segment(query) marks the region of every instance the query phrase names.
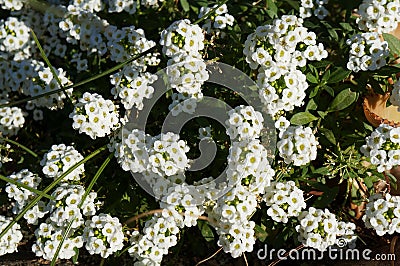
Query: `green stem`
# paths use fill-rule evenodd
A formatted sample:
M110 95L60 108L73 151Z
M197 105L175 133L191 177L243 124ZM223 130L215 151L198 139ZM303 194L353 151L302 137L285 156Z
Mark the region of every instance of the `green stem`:
M59 85L65 96L68 100L72 107L73 107L73 105L72 101L68 95L64 87L61 82L61 81L49 60L44 51L36 35L33 30L34 29L31 29L31 33L38 48L40 52L41 56L47 65L50 69L51 72Z
M102 164L91 181L84 194L79 204L78 205L79 210L82 206L97 180L108 164L111 160L114 155L115 154L111 153ZM59 244L58 243L57 249L53 257L51 262L51 266L55 265L58 258L59 253L65 240L68 236L71 229L72 224L75 218L75 216L69 223L63 235L62 239Z
M42 195L37 195L32 201L28 203L28 204L8 225L0 234L0 239L6 234L8 230L22 218L26 212L35 206L43 196L41 196L44 194L46 194L65 178L65 177L81 165L99 154L103 151L107 149L107 145L104 146L96 150L70 168L63 174L56 179L42 191L42 194Z
M28 186L24 184L13 179L11 179L2 175L0 175L0 179L4 181L15 185L19 187L21 187L33 193L35 193L42 196L43 197L45 197L51 200L54 200L54 197L51 196L46 194L41 191Z
M0 137L0 141L3 141L8 142L19 147L20 148L24 150L33 156L33 157L38 158L38 154L37 154L30 149L23 145L17 142L6 138Z
M74 87L75 88L102 77L108 75L117 70L134 61L152 52L158 48L158 45L154 45L154 46L140 53L125 61L120 63L113 67L99 74L93 76L83 81L79 82L75 84L69 85L64 88L68 89Z
M58 89L38 95L19 100L11 103L3 104L0 105L0 108L5 107L13 106L17 105L33 100L50 95L63 91L63 89L66 89L75 88L83 85L97 79L110 74L115 71L123 67L127 64L132 62L154 51L155 50L159 49L159 45L156 45L148 49L117 65L112 68L105 71L101 73L79 82L75 84L69 85L65 87L62 89Z

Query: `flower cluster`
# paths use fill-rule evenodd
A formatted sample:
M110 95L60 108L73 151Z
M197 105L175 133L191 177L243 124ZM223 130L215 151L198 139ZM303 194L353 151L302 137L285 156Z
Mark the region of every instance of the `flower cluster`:
M157 80L157 76L149 73L141 73L136 71L135 68L129 67L125 67L123 70L111 76L111 82L114 86L111 91L115 98L120 98L124 108L128 110L135 107L139 110L143 110L143 99L149 99L153 96L154 88L150 85Z
M161 176L172 176L178 173L184 171L188 167L189 161L186 154L189 150L189 148L184 140L179 140L179 135L169 132L163 135L163 133L153 138L148 144L149 166L148 166L150 171ZM136 147L133 145L129 148L133 149ZM128 147L129 145L129 136L127 142Z
M322 210L311 207L306 211L302 211L298 217L298 219L300 224L296 226L296 231L299 233L298 240L306 246L318 249L320 251L325 251L330 246L334 245L339 238L345 238L347 242L353 241L356 237L354 234L355 224L342 222L337 220L334 214L330 213L328 209Z
M163 52L166 56L173 57L177 54L183 53L189 55L198 55L199 51L204 49L204 36L201 29L198 25L191 25L191 22L187 19L182 20L178 20L173 23L166 29L161 32L161 38L160 43L163 47Z
M113 138L109 147L114 154L121 166L126 171L131 171L135 173L140 173L146 175L146 181L153 185L158 182L168 182L169 179L173 180L182 175L184 171L189 165L189 161L186 155L189 149L185 141L179 139L179 135L170 132L152 137L137 129L128 130L125 126L121 131L119 136ZM185 178L182 177L181 182Z
M292 163L297 166L305 165L311 161L316 159L318 142L312 132L311 128L308 127L304 128L301 126L290 126L283 133L280 141L278 141L277 146L279 151L279 155L283 158L286 164Z
M155 42L146 39L143 29L137 29L133 26L120 28L119 30L116 26L108 25L105 31L105 37L107 40L107 48L111 55L110 59L116 62L122 62L138 54L151 48L155 45ZM156 65L159 63L159 59L157 59L157 54L150 54L133 61L132 67L138 70L146 71L146 64L151 65Z
M0 108L0 131L3 136L12 136L17 134L18 132L23 126L25 122L24 114L22 110L18 107L4 107Z
M3 9L8 10L21 10L24 2L20 0L0 0L0 4Z
M179 229L177 221L180 221L182 218L180 214L173 210L164 209L162 213L154 216L146 222L143 230L144 234L140 234L138 231L134 231L130 240L131 246L128 251L131 256L139 260L138 265L161 265L161 262L164 255L168 254L168 249L177 244L177 234L179 233Z
M8 253L12 253L16 252L20 241L22 240L23 236L20 230L20 225L16 223L15 223L0 240L0 256L1 256ZM0 230L2 233L4 229L11 223L13 219L4 216L0 216Z
M101 213L101 214L92 217L91 220L87 220L85 223L85 227L83 233L83 237L86 242L85 246L88 251L91 255L96 254L100 254L101 257L106 258L110 255L123 248L124 235L122 230L122 226L117 217L111 217L110 215Z
M366 157L370 158L371 163L377 166L377 170L380 172L384 172L386 170L390 170L391 168L400 164L400 128L394 128L386 124L382 124L372 132L370 136L366 137L366 144L361 147L361 151Z
M197 106L197 101L201 99L204 95L202 93L191 95L184 93L173 93L171 99L172 97L172 102L169 106L168 108L173 116L177 116L182 112L189 113L187 114L192 114L194 113Z
M263 122L264 120L261 113L257 111L256 112L252 106L245 106L241 105L233 109L228 112L229 118L225 123L228 127L227 132L231 139L236 139L237 137L239 141L244 140L254 139L259 137L262 129L263 129Z
M238 185L218 200L212 211L208 213L211 220L211 223L215 228L219 236L218 245L222 247L226 253L231 253L232 257L236 258L240 256L245 252L252 252L254 243L255 243L254 222L249 220L249 216L256 210L257 202L256 195L248 191L245 187Z
M347 64L347 68L355 72L371 70L375 70L380 68L386 65L386 57L389 55L388 42L380 40L378 32L370 32L368 33L363 33L354 35L346 41L347 45L350 46L349 60Z
M111 100L106 100L100 95L96 93L90 94L89 92L85 92L75 105L73 112L69 116L74 122L72 126L74 129L79 130L79 133L84 133L91 137L92 139L96 139L98 137L103 137L109 134L120 126L119 117L118 113L117 108Z
M259 92L260 97L265 106L265 111L269 114L277 116L285 111L289 111L293 110L295 106L301 106L304 104L305 92L308 87L308 84L306 80L306 76L299 70L290 70L275 80L275 78L279 76L271 77L270 70L264 70L259 73L257 77L257 85L262 88Z
M70 231L66 239L63 243L62 248L59 254L59 259L69 259L76 254L75 248L81 248L88 239L82 236L81 232L85 224L84 217L94 216L98 208L99 203L95 202L97 196L97 192L90 192L83 202L83 197L85 193L85 188L80 185L73 185L65 183L61 183L54 191L51 195L54 199L49 201L44 207L44 202L39 201L37 208L31 209L28 217L27 222L31 224L38 224L38 218L42 218L46 213L48 216L44 222L40 223L35 232L36 240L35 244L32 246L32 250L36 255L48 260L52 260L58 246L61 242L68 226L70 225Z
M205 63L202 58L200 51L204 49L204 36L201 28L197 25L192 25L190 21L185 19L174 22L166 29L161 32L161 38L160 43L163 47L162 52L170 58L167 63L168 86L177 90L179 94L183 94L185 99L193 99L191 102L198 99L202 99L203 95L201 91L202 84L209 78ZM174 113L176 115L183 111L185 111L178 102L174 102L170 107L170 110L175 108ZM189 110L189 114L195 110ZM190 105L195 107L195 105L191 104Z
M65 228L61 228L56 226L48 219L46 223L41 223L35 231L36 243L33 244L32 249L36 256L41 257L47 260L52 260L61 241L66 233ZM60 259L69 259L76 255L76 249L82 248L84 243L83 241L83 237L79 235L71 234L67 236L62 245L58 257Z
M132 0L109 0L111 1L107 1L109 6L108 11L110 13L120 13L124 11L130 14L134 14L135 13L137 9L137 5L136 1Z
M57 145L52 145L51 149L44 155L40 163L42 167L43 174L47 177L55 179L59 177L63 174L70 168L80 161L83 160L83 156L79 152L75 150L73 146L67 146L64 144ZM62 182L65 182L69 180L74 181L79 181L84 172L84 165L82 164L62 179Z
M17 214L31 200L36 194L33 192L19 186L15 184L8 183L5 189L10 200L12 199L15 200L15 204L13 207L13 213ZM8 176L8 178L12 179L31 188L36 189L41 182L41 178L37 175L32 173L27 169L23 169L17 173L13 173L12 175Z
M317 17L317 18L321 20L325 18L329 13L329 12L325 7L324 5L328 4L328 0L301 0L301 5L299 10L301 19L302 18L307 18L312 16L313 15Z
M263 198L268 206L271 207L267 210L267 214L275 221L278 222L287 223L289 217L297 217L300 213L302 209L306 208L306 204L303 195L303 191L296 187L296 184L292 181L288 181L286 182L271 182L270 186L267 187Z
M227 4L220 5L222 6L215 5L212 7L201 7L199 13L198 17L201 18L207 14L209 14L213 9L218 8L215 10L215 14L211 15L208 19L206 19L202 27L208 34L212 34L214 33L217 35L221 34L221 29L225 29L228 25L233 27L234 17L229 14L228 13L228 9L226 5Z
M358 14L361 16L357 18L357 22L360 30L367 31L375 31L379 33L387 33L392 31L397 28L398 24L400 21L400 0L382 0L378 1L374 0L363 0L361 4L358 9Z
M263 194L267 185L268 187L275 173L269 164L268 160L269 152L258 139L257 139L238 142L233 142L229 151L227 175L228 175L228 186L230 187L239 184L245 187L249 191L255 194Z
M169 85L181 94L189 95L192 98L202 98L201 86L209 77L208 73L206 69L206 64L201 58L200 54L188 56L187 54L178 54L170 59L168 62L168 67L166 73L169 78Z
M251 68L256 70L259 66L258 72L257 83L260 89L260 96L265 105L267 113L274 115L278 115L283 110L288 111L293 110L294 106L300 106L305 96L305 91L308 87L305 75L295 68L306 66L307 60L318 61L328 56L327 52L321 43L317 44L315 33L302 26L303 20L292 15L285 15L279 19L275 19L272 24L257 27L256 31L248 36L245 45L243 52ZM286 99L279 99L282 97Z
M29 71L26 78L28 81L24 84L23 91L26 95L34 97L40 95L61 89L60 85L57 80L53 75L50 69L42 66L42 63L36 63L33 70L30 71L35 71L36 68L38 73L34 74L29 80ZM64 106L63 100L72 95L73 88L60 91L51 94L44 97L41 97L32 101L33 105L40 107L45 107L54 110L60 108ZM66 78L67 74L62 68L54 69L54 70L62 86L70 85L71 83L67 77Z
M365 215L363 216L363 220L367 228L373 228L380 237L386 234L394 234L395 232L400 233L400 196L393 196L388 193L384 196L381 194L375 194L370 197L366 207Z
M0 57L7 58L12 56L14 57L10 59L18 60L28 59L31 55L32 43L30 36L30 30L28 26L24 22L20 21L15 17L8 17L8 20L0 20Z

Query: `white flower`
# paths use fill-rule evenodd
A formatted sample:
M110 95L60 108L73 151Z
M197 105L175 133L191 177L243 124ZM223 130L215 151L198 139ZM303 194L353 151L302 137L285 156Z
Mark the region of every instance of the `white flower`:
M20 225L16 222L5 234L0 240L0 256L1 256L8 253L12 253L16 252L20 241L22 240L23 236L20 230ZM12 220L12 218L7 217L3 216L0 216L0 230L3 232L4 229L9 225Z
M55 179L63 174L70 168L80 161L83 160L83 156L72 146L67 146L64 144L60 144L58 145L52 145L51 149L46 153L44 154L43 158L40 163L41 166L43 166L42 170L46 177L53 178ZM80 179L84 172L84 165L82 164L71 172L71 173L64 177L62 181L68 181L66 180L76 181Z
M312 133L310 128L304 128L301 126L290 126L281 136L281 140L277 144L279 154L284 160L286 164L292 163L297 166L304 165L311 161L316 159L318 142L315 137Z
M73 119L75 128L73 129L79 129L79 133L84 133L88 135L93 139L95 139L98 137L103 137L110 134L115 129L119 128L120 124L119 119L119 115L116 107L111 100L104 100L102 96L95 93L91 94L87 92L85 92L75 105L73 112L68 116ZM76 121L77 117L80 119L84 119L82 115L85 115L85 120L82 122Z

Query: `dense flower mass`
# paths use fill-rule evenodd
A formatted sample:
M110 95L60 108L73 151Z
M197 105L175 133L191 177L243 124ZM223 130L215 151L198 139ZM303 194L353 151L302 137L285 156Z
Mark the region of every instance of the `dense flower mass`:
M20 229L20 225L16 223L11 228L0 240L0 256L1 256L8 253L13 253L17 251L18 245L21 240L22 240L23 236ZM6 217L4 216L0 216L0 227L1 233L7 227L12 220L12 218Z
M382 172L388 170L400 164L400 128L395 128L385 124L382 124L372 132L370 136L366 137L366 144L361 147L361 151L365 156L369 158L371 163L377 166L377 171Z
M117 251L123 248L124 235L122 230L122 226L117 217L111 217L110 215L101 213L101 214L92 217L91 220L87 220L85 223L85 227L83 232L83 236L86 241L85 247L90 254L100 254L101 257L106 258Z
M323 210L310 207L307 211L303 211L298 217L300 224L296 226L296 230L299 234L298 240L306 246L315 248L321 251L325 251L330 246L336 244L339 238L344 238L348 242L353 241L356 237L354 234L355 224L342 222L337 220L334 214L333 214L327 209Z
M13 212L17 214L36 194L33 192L21 187L16 184L7 184L5 190L7 193L10 200L12 199L15 201L15 205L13 207ZM38 175L34 174L27 169L23 169L17 173L14 173L7 178L9 178L14 180L19 183L23 184L31 188L36 189L40 183L41 179Z
M357 18L358 28L359 26L360 30L367 31L376 31L379 33L387 33L395 30L400 22L400 0L378 0L380 1L372 0L363 0L361 4L358 9L358 14L361 16Z
M305 97L305 91L308 87L305 75L295 68L306 66L307 60L314 61L320 61L328 55L322 43L317 43L316 38L316 34L303 26L303 19L290 15L285 15L280 19L275 19L272 24L257 27L256 31L248 36L245 45L243 52L247 61L252 69L258 69L257 83L260 89L260 96L265 105L267 114L278 115L283 111L291 111L296 106L301 106Z
M6 20L0 20L0 53L1 57L6 58L12 55L14 60L20 60L29 58L31 56L32 40L30 37L30 30L28 26L24 22L19 20L15 17L10 17Z
M63 174L70 168L80 161L83 160L83 156L79 152L75 150L73 146L67 146L64 144L57 145L52 145L51 149L46 153L40 163L42 167L43 174L47 177L55 179ZM62 181L68 181L66 180L77 181L80 179L84 172L84 165L82 164L70 173L64 177Z
M225 123L228 127L227 132L231 139L246 140L254 139L259 137L263 126L263 118L261 112L255 111L253 107L249 106L239 106L234 109L228 112L229 118Z
M297 166L304 165L315 159L317 154L317 145L319 144L312 132L311 128L308 127L304 128L301 126L289 126L283 133L279 142L278 140L277 146L280 156L285 159L283 160L288 164L292 163Z
M280 182L273 182L266 189L265 195L263 197L266 203L270 207L267 212L267 213L273 220L278 222L287 223L289 217L297 217L300 213L306 206L303 195L303 191L297 188L293 181L289 181L284 183Z
M199 53L199 51L204 49L204 36L201 29L198 25L192 25L190 21L186 19L180 20L173 23L166 29L161 32L161 38L160 43L163 47L163 53L168 56L172 57L177 54L182 53L189 55L195 55Z
M366 213L363 217L366 227L374 229L379 236L387 234L392 234L400 232L400 197L387 194L384 196L381 194L375 194L370 197L366 207Z
M354 35L349 39L345 42L350 46L350 51L349 60L347 64L347 68L355 72L371 70L375 70L383 67L386 63L386 58L389 54L388 45L386 41L382 41L379 37L378 33L374 32L369 33L363 33Z
M389 185L382 187L400 164L400 127L384 112L375 112L373 95L364 100L368 90L384 95L376 105L385 110L387 97L400 112L399 48L397 40L400 27L400 0L362 0L349 4L347 0L192 1L186 0L57 0L42 1L0 0L0 178L2 186L0 190L0 256L17 251L18 245L27 245L40 260L73 262L82 264L111 263L122 260L130 265L162 265L167 255L169 264L179 264L175 252L179 251L188 264L194 265L211 250L190 250L185 247L219 249L234 258L244 258L258 247L257 240L273 248L287 248L300 245L321 251L335 245L356 244L356 233L371 228L377 232L370 239L400 232L400 196L393 196ZM366 204L355 205L366 200L367 192L375 191ZM82 249L90 255L90 263L82 253Z
M87 92L78 100L79 101L75 104L73 112L69 116L74 122L72 126L74 129L79 130L79 133L84 133L91 137L92 139L96 139L98 137L103 137L110 134L113 130L117 129L120 125L118 112L117 108L111 100L106 100L100 95L96 93L91 94Z
M24 115L22 109L21 109L17 107L2 107L4 108L0 108L0 130L3 135L7 136L12 136L17 134L19 130L24 126L25 120Z

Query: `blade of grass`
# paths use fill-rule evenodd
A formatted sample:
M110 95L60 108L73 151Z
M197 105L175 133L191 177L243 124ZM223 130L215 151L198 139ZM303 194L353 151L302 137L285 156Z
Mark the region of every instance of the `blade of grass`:
M64 89L76 88L90 82L112 73L113 72L118 70L128 64L154 51L155 50L159 49L159 45L156 45L140 53L125 61L118 64L112 68L105 71L80 82L64 87ZM57 93L63 91L63 89L58 89L56 90L55 90L38 95L30 97L13 102L5 104L0 104L0 108L18 105L29 101Z
M75 88L82 85L102 77L108 75L117 70L134 61L150 53L154 50L160 46L158 45L154 45L154 46L132 57L125 61L120 63L113 67L105 71L91 77L85 80L79 82L75 84L69 85L65 87L66 89L71 88Z
M3 141L8 142L24 150L33 156L33 157L38 158L38 154L37 154L30 149L23 145L17 142L6 138L0 137L0 141Z
M40 52L42 58L50 69L51 72L59 85L65 96L69 102L72 106L73 108L73 104L72 101L68 95L64 87L61 82L61 81L49 60L44 51L36 35L33 30L34 29L30 29L31 33L36 44Z
M115 154L111 153L102 164L91 181L86 190L79 204L78 205L79 210L82 206L97 180L108 164L111 160L114 155ZM60 242L57 247L56 251L53 257L51 262L51 266L55 266L60 251L65 240L69 234L72 225L75 218L75 216L69 223L66 229Z
M52 189L59 183L60 183L62 179L73 171L78 167L83 164L87 161L101 153L103 151L107 149L107 145L104 146L96 150L80 161L68 169L66 172L56 179L50 184L41 192L44 194L46 194ZM29 202L27 206L16 216L0 234L0 239L5 235L10 228L21 219L28 210L35 206L39 200L43 197L42 195L38 195L30 202Z
M0 175L0 179L6 182L16 185L16 186L21 187L31 192L43 196L41 197L45 197L51 200L55 200L53 199L55 198L47 194L42 192L42 191L35 189L24 184L13 179L11 179L2 175Z

